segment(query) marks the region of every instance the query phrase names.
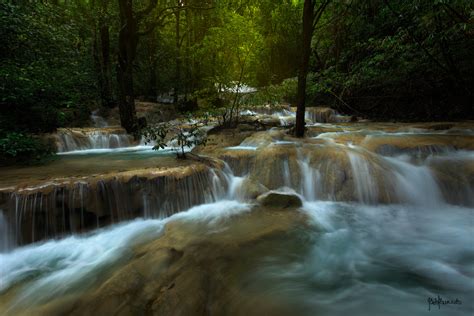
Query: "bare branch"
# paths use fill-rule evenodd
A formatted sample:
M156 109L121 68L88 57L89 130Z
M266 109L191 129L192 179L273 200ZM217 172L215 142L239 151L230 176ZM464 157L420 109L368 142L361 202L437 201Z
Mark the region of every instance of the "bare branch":
M325 9L330 2L330 0L325 0L325 1L321 3L321 4L317 9L315 13L314 11L313 24L313 30L314 30L320 19Z

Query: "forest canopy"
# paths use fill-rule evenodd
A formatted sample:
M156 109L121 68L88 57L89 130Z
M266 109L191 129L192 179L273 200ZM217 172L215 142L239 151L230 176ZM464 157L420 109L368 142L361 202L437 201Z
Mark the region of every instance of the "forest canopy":
M3 147L19 146L22 136L54 131L58 127L85 125L92 109L118 107L125 114L122 124L130 133L140 125L132 116L135 98L155 102L165 95L171 97L177 111L210 111L237 102L268 104L285 102L294 103L296 95L296 78L301 57L303 0L135 0L55 0L51 1L12 1L0 3L0 38L3 48L0 52L0 141ZM468 0L330 0L313 27L305 106L328 105L341 112L379 120L443 120L472 118L474 76L473 39L474 3ZM244 100L220 98L219 92L234 86L254 86L258 92ZM312 0L315 8L321 1Z

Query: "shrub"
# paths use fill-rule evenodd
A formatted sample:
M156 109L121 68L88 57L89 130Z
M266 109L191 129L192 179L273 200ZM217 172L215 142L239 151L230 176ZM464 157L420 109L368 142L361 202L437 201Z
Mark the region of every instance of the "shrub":
M142 134L145 139L145 143L155 143L153 150L165 149L170 144L177 144L171 147L176 154L177 158L184 159L186 158L185 148L200 145L206 145L207 139L205 132L200 128L199 123L194 123L184 127L180 126L176 128L176 133L170 137L168 142L166 141L171 129L170 125L167 123L161 123L153 126L149 126L142 130Z
M51 145L45 143L39 139L20 132L0 132L0 161L2 164L19 163L38 163L51 156L54 152Z

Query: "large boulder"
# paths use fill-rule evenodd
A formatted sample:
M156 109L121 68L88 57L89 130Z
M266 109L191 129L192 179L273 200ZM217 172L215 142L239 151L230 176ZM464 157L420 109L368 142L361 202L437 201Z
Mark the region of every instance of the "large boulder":
M271 191L259 196L257 199L260 205L267 207L284 208L294 208L301 207L302 203L301 199L296 194L289 192Z

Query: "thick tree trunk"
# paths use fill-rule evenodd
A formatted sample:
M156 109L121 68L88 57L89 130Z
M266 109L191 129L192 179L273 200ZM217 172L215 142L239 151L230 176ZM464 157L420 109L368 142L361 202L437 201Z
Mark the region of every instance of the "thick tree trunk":
M186 28L185 32L186 34L186 38L185 55L184 59L185 63L185 70L186 74L185 75L186 80L184 82L184 90L185 98L187 101L188 97L188 93L193 90L192 81L193 83L193 73L191 70L190 60L189 55L191 39L192 38L191 31L191 24L192 22L191 17L191 13L190 9L185 11ZM187 4L186 0L184 3Z
M151 34L147 41L143 43L147 62L148 71L148 75L145 88L147 100L156 102L157 98L158 77L157 76L157 57L155 56L157 49L157 39L155 34Z
M137 23L133 10L133 4L132 0L119 0L120 18L121 25L119 35L119 46L117 72L118 89L120 118L122 127L126 129L128 133L136 134L138 127L134 100L133 77L133 63L135 58L136 50L138 44Z
M175 14L176 18L175 33L176 39L175 37L176 43L176 64L175 75L174 96L174 103L177 109L178 106L179 100L180 87L181 73L181 58L180 53L181 49L180 34L180 10L176 10Z
M102 57L101 64L102 83L101 86L101 101L103 106L108 107L113 107L114 105L112 90L112 84L110 52L110 45L109 28L105 21L101 21L100 28L99 33L100 31L101 57Z
M99 90L99 94L101 101L101 105L105 107L114 107L112 88L111 70L110 49L109 28L105 17L108 9L108 0L100 0L100 7L97 7L97 2L93 1L90 2L91 10L99 11L99 15L98 20L92 20L93 26L93 56L97 78L97 82Z
M314 16L313 11L314 7L313 0L305 0L304 4L303 15L302 57L300 64L298 76L297 108L295 132L295 136L300 137L304 137L305 127L305 110L306 88L307 75L309 66L309 61L311 49L311 42L313 30L313 22Z

